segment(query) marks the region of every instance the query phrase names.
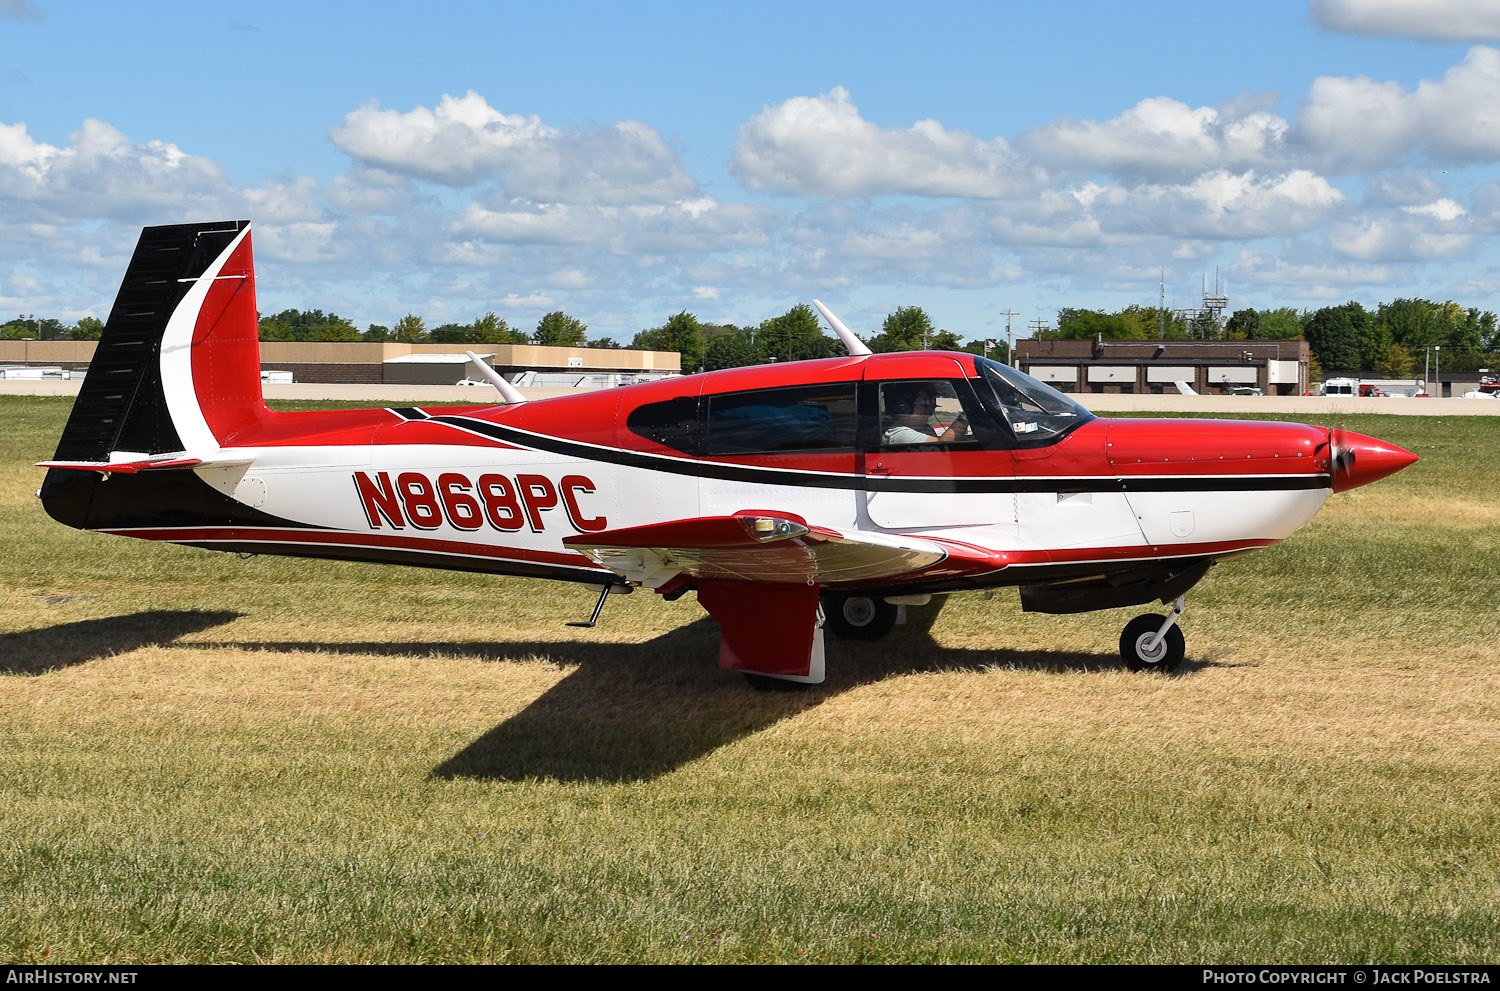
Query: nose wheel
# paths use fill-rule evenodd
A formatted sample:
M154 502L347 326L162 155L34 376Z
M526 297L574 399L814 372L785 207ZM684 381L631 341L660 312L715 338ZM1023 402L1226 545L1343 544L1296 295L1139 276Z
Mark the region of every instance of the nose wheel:
M1155 614L1148 614L1137 617L1125 626L1120 639L1120 653L1127 667L1133 671L1152 670L1173 671L1185 656L1185 638L1177 623L1185 608L1185 597L1178 597L1170 614L1164 618Z

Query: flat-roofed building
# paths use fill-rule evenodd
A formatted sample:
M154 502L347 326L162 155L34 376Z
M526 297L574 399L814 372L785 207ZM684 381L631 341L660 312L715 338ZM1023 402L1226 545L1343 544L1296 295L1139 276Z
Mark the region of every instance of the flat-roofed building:
M297 382L393 384L450 384L475 374L464 354L469 349L484 357L497 371L511 379L528 372L540 375L568 375L578 379L596 379L598 385L680 374L680 354L673 352L532 345L332 342L260 342L261 368L267 372L289 372ZM0 364L47 365L68 369L88 367L97 343L92 341L0 341Z
M1176 393L1176 382L1184 382L1200 394L1227 394L1238 388L1258 388L1268 395L1299 395L1309 390L1308 372L1310 351L1307 341L1039 340L1024 339L1016 342L1016 367L1066 393Z

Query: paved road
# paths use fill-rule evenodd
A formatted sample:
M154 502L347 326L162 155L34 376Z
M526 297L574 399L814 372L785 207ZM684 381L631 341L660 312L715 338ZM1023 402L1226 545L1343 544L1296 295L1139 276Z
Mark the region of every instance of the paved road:
M1094 412L1117 414L1134 412L1312 414L1367 413L1411 415L1500 415L1500 400L1315 397L1253 397L1150 395L1089 395L1077 397ZM487 387L385 385L301 384L264 386L265 398L278 400L313 399L365 401L373 405L416 403L439 405L486 405L496 394ZM76 395L80 381L22 381L0 380L0 394L27 395ZM543 399L572 394L575 390L560 388L537 388L523 390L529 399Z

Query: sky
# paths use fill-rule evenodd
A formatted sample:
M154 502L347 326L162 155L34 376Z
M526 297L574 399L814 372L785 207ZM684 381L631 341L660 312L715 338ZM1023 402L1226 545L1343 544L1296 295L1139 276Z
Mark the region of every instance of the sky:
M1114 310L1134 304L1193 307L1217 275L1232 310L1423 297L1500 310L1500 0L1270 0L1259 4L1140 2L665 3L251 2L108 4L78 0L0 0L0 323L14 315L105 318L142 225L246 218L253 222L260 310L324 309L366 326L418 313L432 326L493 311L523 331L557 308L623 342L684 308L707 322L753 324L816 296L867 337L896 306L916 305L964 339L1017 335L1068 306Z

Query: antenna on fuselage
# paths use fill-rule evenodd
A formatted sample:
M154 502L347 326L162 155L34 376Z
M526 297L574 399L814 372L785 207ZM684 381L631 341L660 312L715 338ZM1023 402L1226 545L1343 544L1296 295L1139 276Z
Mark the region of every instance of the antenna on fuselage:
M813 304L825 319L846 347L851 356L868 355L872 353L869 348L844 325L821 301L814 299Z
M513 386L508 382L475 352L469 350L465 352L468 358L497 390L500 394L505 404L517 404L527 402L526 398Z

